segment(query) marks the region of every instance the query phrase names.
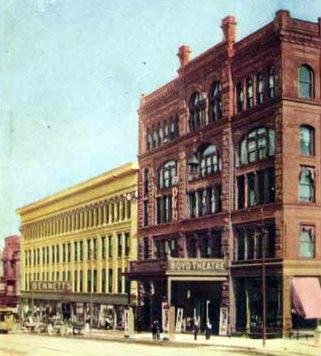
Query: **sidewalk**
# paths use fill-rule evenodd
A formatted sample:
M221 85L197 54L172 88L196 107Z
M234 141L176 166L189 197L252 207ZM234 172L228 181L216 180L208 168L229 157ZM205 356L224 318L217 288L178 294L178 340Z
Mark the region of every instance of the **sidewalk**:
M197 341L194 341L193 334L176 334L173 343L163 339L168 335L162 333L160 341L152 340L152 336L151 333L141 332L143 333L135 333L134 337L129 339L124 336L124 332L120 331L106 330L98 330L92 329L84 338L97 339L103 339L112 341L127 342L135 342L143 344L165 345L173 347L189 347L208 346L226 349L226 348L247 350L263 354L270 353L281 355L300 355L304 356L313 355L321 356L321 345L315 345L313 338L308 340L304 339L299 340L291 339L270 339L266 340L266 346L263 347L261 339L254 339L243 337L239 337L211 336L210 340L206 340L204 335L199 335Z

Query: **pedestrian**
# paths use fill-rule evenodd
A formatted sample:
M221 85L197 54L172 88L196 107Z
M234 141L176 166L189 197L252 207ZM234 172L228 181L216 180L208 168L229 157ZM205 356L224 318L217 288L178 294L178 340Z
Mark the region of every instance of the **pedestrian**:
M151 326L152 332L152 336L153 340L156 340L157 334L157 328L156 321L153 321L152 325Z
M199 327L198 320L194 320L194 329L193 327L194 338L195 342L197 340L197 336L199 332Z
M205 336L208 341L210 338L212 327L211 323L208 321L206 324L205 332Z
M156 333L156 339L159 340L160 340L160 325L158 321L158 320L155 321L156 327L156 331L155 329Z

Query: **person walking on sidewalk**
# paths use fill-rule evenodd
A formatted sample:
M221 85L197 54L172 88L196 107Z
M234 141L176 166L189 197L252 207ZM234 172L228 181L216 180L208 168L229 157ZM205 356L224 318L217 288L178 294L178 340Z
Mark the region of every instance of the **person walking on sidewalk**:
M208 341L210 338L212 327L211 323L208 321L206 324L205 332L205 336Z
M197 340L197 336L199 332L199 324L197 319L195 319L194 322L193 330L194 338L195 342Z

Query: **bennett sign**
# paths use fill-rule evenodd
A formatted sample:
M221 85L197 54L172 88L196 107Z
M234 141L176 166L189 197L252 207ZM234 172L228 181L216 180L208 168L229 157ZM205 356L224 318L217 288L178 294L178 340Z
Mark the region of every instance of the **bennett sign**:
M72 285L71 281L33 281L31 285L31 289L35 291L42 291L59 292L63 292L67 293L72 291Z
M222 259L178 259L172 260L172 258L169 262L169 266L168 271L179 272L222 272L226 272L226 261Z

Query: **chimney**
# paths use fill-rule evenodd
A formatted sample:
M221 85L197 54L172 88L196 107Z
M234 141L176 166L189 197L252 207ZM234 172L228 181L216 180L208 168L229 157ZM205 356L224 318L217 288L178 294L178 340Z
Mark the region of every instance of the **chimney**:
M291 23L291 19L290 12L286 10L280 10L276 12L276 17L275 22L278 23L278 24L280 28L284 28L288 27Z
M189 46L184 45L180 46L177 55L179 57L181 68L185 66L189 61L190 60L191 50Z
M236 40L236 26L237 24L234 16L227 16L222 20L222 24L221 26L223 33L223 41L225 41L229 43L234 43Z

